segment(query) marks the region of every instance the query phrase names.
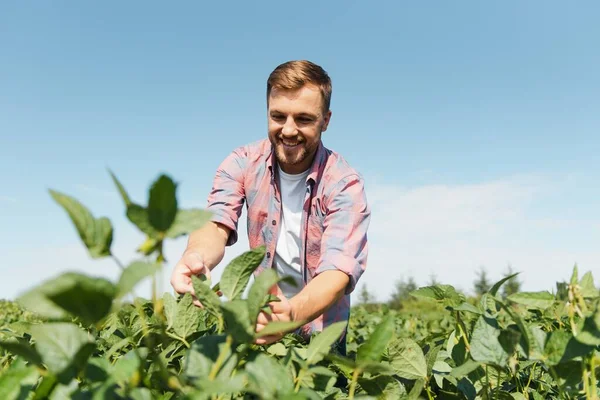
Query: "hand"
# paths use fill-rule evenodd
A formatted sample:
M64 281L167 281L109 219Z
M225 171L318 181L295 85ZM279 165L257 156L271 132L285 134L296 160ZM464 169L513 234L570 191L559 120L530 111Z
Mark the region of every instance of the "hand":
M170 282L176 292L180 294L190 293L193 297L193 303L202 309L204 307L196 297L193 289L191 276L195 275L198 276L202 274L206 275L207 278L210 279L210 269L206 266L202 254L196 251L189 252L186 252L175 266L172 273Z
M261 311L257 319L256 332L258 333L265 328L266 325L273 321L281 321L286 322L293 321L294 319L292 307L289 301L281 291L276 283L268 292L278 297L281 301L271 302L270 301L269 306L272 312L271 315ZM275 334L263 337L255 340L255 343L259 345L271 344L279 340L284 336L286 332Z

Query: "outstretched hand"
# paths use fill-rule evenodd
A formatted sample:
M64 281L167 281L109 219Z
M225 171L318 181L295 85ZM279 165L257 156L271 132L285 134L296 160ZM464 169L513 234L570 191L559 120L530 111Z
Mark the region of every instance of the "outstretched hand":
M294 319L292 307L289 301L281 291L276 283L269 291L269 294L272 294L278 297L280 301L269 302L269 306L271 310L271 315L261 311L257 319L256 332L258 333L262 330L271 322L277 321L288 322L293 321ZM273 343L281 339L285 335L285 331L281 333L275 334L256 339L255 343L259 345L264 345Z

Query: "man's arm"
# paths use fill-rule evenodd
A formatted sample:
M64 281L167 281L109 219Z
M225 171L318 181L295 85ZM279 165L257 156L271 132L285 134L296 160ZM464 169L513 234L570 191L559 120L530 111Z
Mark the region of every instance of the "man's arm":
M204 255L204 260L207 268L211 270L221 261L224 255L226 244L230 234L230 229L224 225L214 221L210 221L199 229L191 233L189 237L187 246L184 253L196 252Z
M343 296L350 280L347 274L343 272L335 270L329 270L318 275L295 296L290 299L291 311L291 319L297 321L312 321L327 310L333 304Z
M193 293L191 277L195 275L204 274L210 277L210 271L221 262L224 256L226 246L234 244L237 239L237 225L245 198L244 177L246 162L246 155L242 147L232 152L218 167L208 199L206 210L212 213L211 221L207 222L204 226L190 234L187 246L181 258L174 268L171 277L171 284L177 293L182 294L188 292ZM196 299L196 304L200 306Z

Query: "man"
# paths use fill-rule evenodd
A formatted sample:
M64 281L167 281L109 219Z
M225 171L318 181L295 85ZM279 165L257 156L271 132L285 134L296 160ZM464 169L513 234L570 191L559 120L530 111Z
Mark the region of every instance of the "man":
M274 290L281 301L271 303L272 315L261 313L257 322L257 333L272 320L289 321L310 321L297 332L306 337L337 321L349 320L350 296L366 266L368 248L367 237L370 215L362 178L340 155L324 147L321 138L330 121L331 80L320 66L307 61L291 61L278 66L267 80L267 104L268 138L236 149L222 162L217 171L206 209L213 213L212 221L191 235L182 258L174 268L171 279L172 286L179 293L192 292L191 276L203 273L210 276L210 271L223 259L225 248L237 242L237 224L245 201L247 205L249 243L251 248L266 245L266 255L256 272L275 267L280 276L292 276L297 286L282 284ZM260 340L258 344L274 343L284 335L272 335ZM345 353L345 337L340 349Z

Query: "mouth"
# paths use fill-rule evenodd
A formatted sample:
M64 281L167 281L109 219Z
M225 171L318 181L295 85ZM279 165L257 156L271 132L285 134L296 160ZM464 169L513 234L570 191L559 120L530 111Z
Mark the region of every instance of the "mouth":
M300 146L301 142L297 142L287 141L281 140L280 142L286 150L287 149L294 149Z

